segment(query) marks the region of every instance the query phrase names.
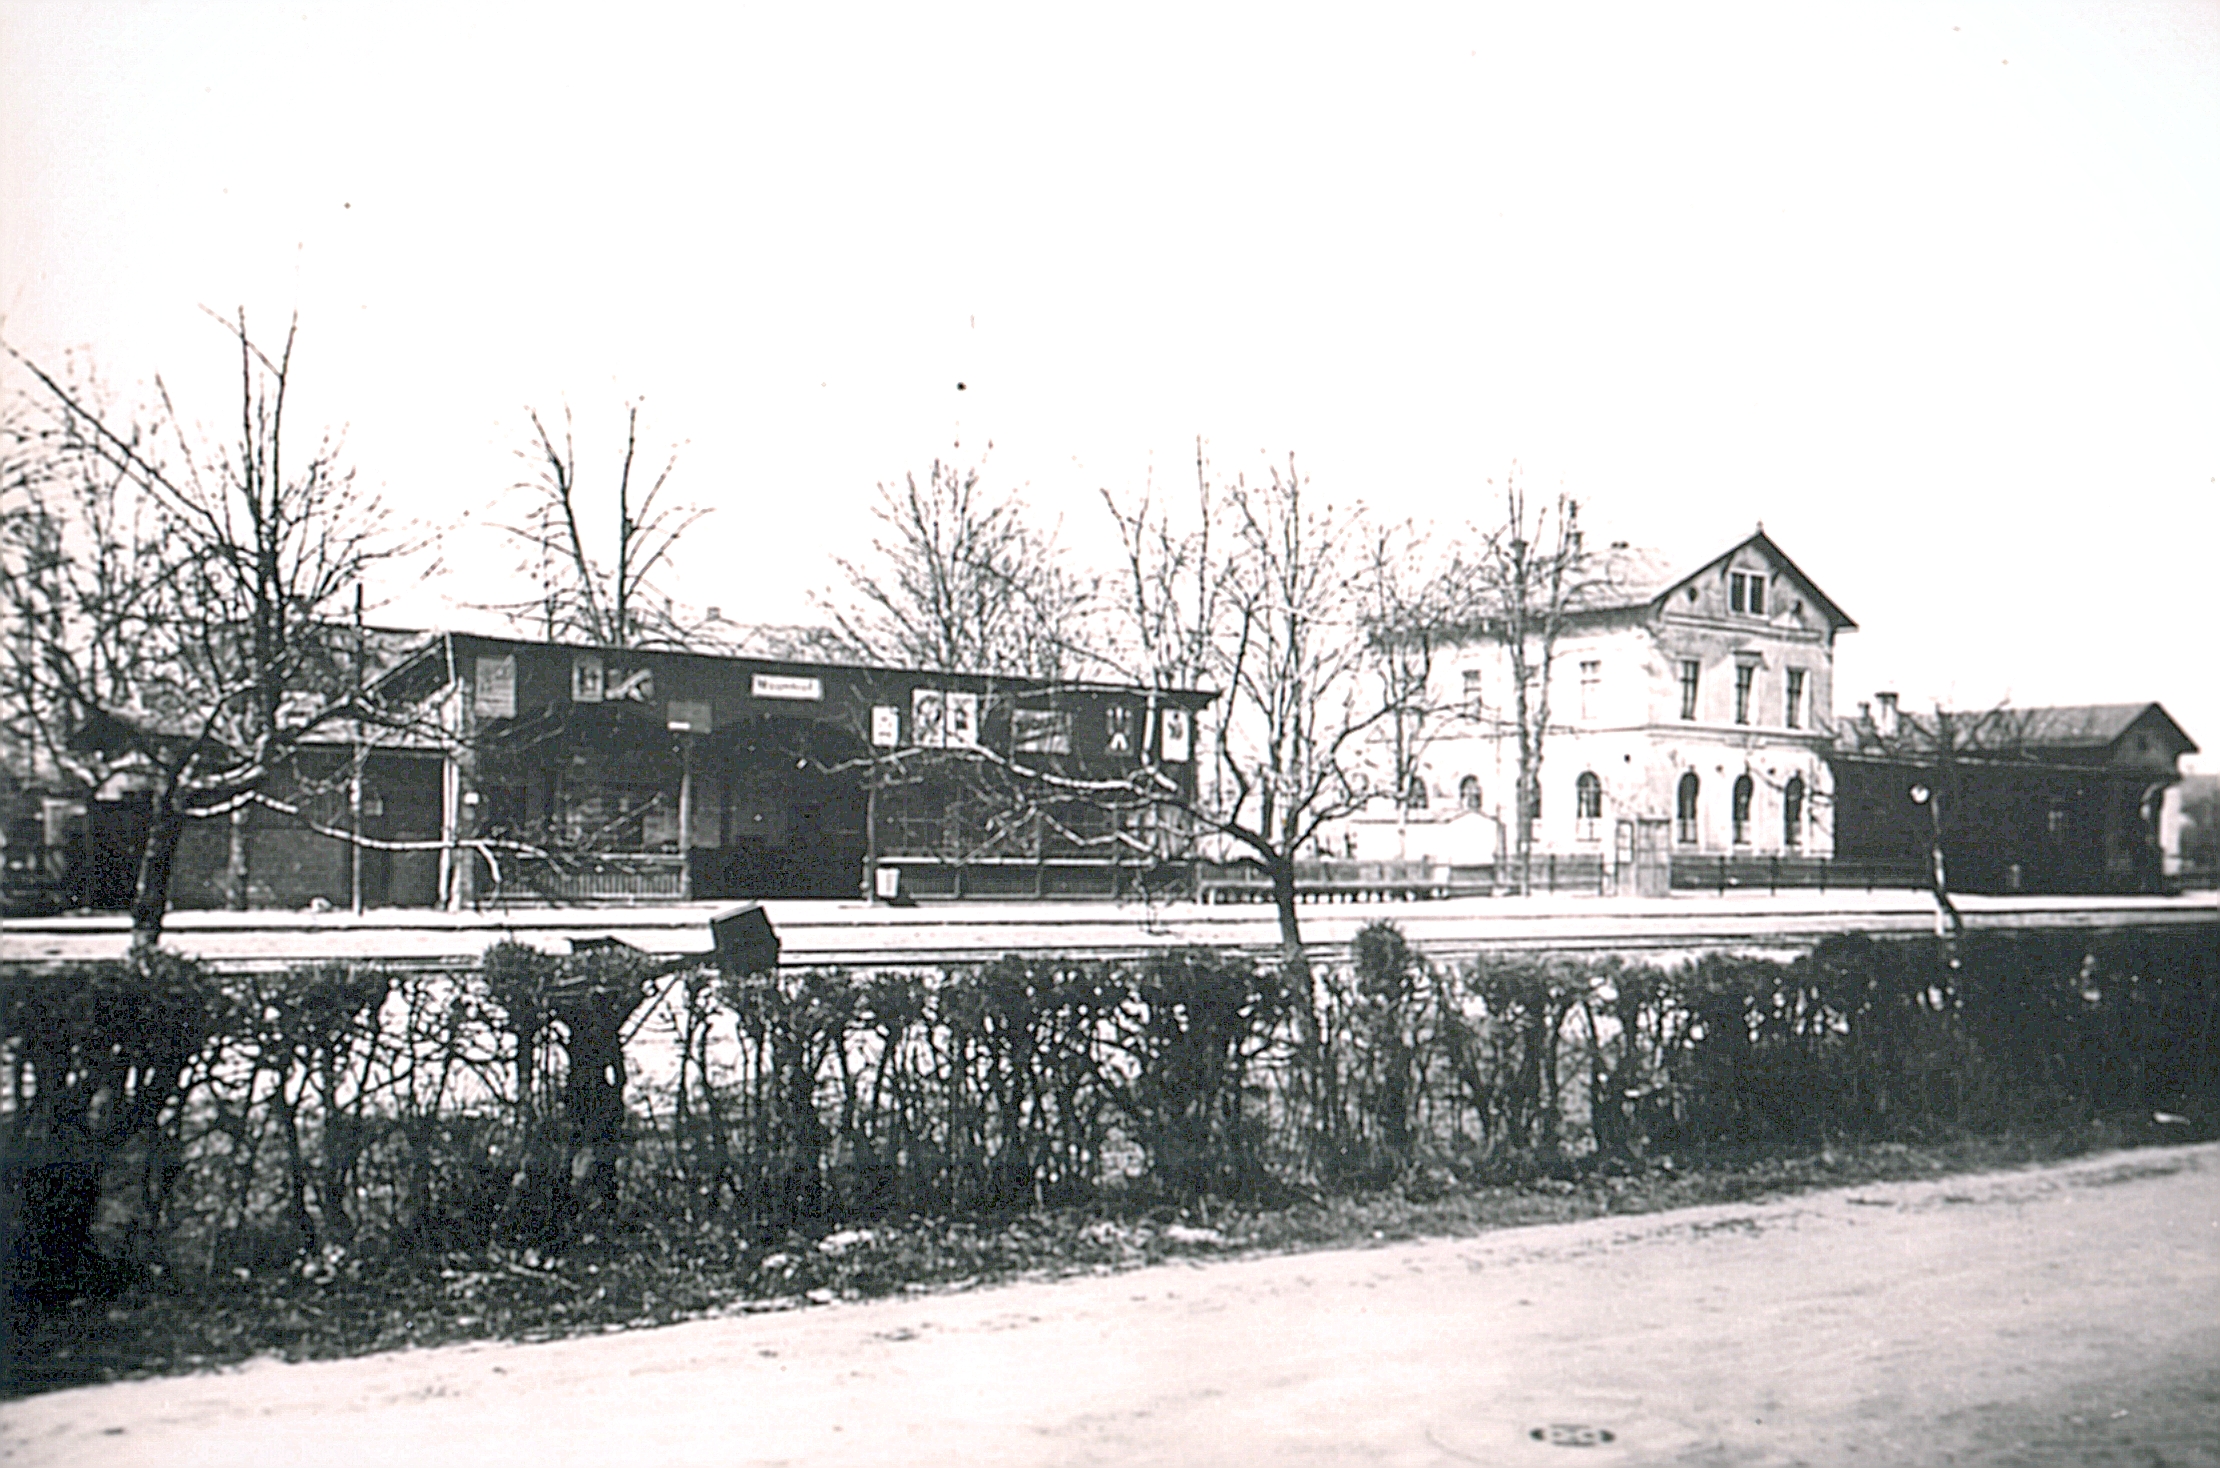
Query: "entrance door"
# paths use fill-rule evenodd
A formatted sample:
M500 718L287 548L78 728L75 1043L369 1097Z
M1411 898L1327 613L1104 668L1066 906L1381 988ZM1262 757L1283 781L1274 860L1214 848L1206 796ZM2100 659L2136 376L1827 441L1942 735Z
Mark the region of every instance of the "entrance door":
M1646 897L1667 896L1670 891L1670 822L1662 818L1643 818L1635 822L1634 843L1635 894Z

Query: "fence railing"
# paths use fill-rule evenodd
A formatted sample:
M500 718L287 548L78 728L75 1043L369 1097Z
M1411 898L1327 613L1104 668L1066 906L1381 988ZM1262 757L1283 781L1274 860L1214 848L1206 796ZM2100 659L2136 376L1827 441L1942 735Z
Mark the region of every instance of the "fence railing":
M689 895L685 857L666 853L583 853L558 857L519 860L505 874L498 896L512 900L585 901L680 901Z
M1423 900L1485 895L1516 888L1518 875L1512 865L1443 863L1423 860L1395 861L1327 861L1298 862L1294 871L1298 902L1345 902ZM1607 890L1608 873L1600 856L1588 853L1534 854L1529 887L1534 892L1595 894ZM1270 901L1272 893L1269 877L1255 868L1239 864L1203 863L1198 867L1197 896L1205 902Z
M1675 853L1671 859L1671 887L1678 891L1712 891L1849 890L1870 890L1925 887L1929 881L1926 865L1914 859L1847 860L1825 857L1704 855Z

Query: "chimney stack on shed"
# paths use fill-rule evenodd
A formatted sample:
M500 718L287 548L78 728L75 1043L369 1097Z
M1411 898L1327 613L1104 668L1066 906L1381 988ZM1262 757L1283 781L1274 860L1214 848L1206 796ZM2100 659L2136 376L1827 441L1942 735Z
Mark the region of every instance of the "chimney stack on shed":
M1897 737L1899 725L1898 714L1898 694L1894 692L1876 692L1875 699L1878 708L1874 718L1876 731L1882 739L1893 739Z

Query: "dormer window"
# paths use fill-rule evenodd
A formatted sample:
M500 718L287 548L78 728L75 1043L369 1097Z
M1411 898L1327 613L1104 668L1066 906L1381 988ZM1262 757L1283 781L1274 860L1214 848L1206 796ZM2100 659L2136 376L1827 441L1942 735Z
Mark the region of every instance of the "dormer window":
M1730 576L1730 607L1733 612L1762 616L1766 609L1766 577L1760 572L1733 571Z

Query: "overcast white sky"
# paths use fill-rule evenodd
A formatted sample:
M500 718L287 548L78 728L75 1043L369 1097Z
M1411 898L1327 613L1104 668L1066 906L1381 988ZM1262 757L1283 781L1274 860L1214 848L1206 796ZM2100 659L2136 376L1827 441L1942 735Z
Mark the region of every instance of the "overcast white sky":
M1582 497L1593 532L1712 555L1759 521L1862 626L1840 648L1838 702L1893 686L1914 703L2163 701L2210 751L2220 737L2220 3L1351 7L1340 18L1276 7L627 7L0 3L0 331L35 356L84 346L117 385L163 375L211 425L228 414L221 334L197 310L244 307L273 330L299 309L299 423L344 425L360 481L432 525L475 520L515 477L526 405L575 411L592 476L627 400L642 399L652 443L681 448L675 489L718 508L685 549L680 594L748 620L795 620L867 533L873 486L943 456L977 458L1086 550L1100 533L1099 489L1188 482L1197 435L1229 472L1292 452L1324 492L1449 524L1488 509L1486 481L1520 460L1530 483ZM484 532L452 532L446 596L482 600L507 557ZM386 587L390 619L468 621L414 582Z

